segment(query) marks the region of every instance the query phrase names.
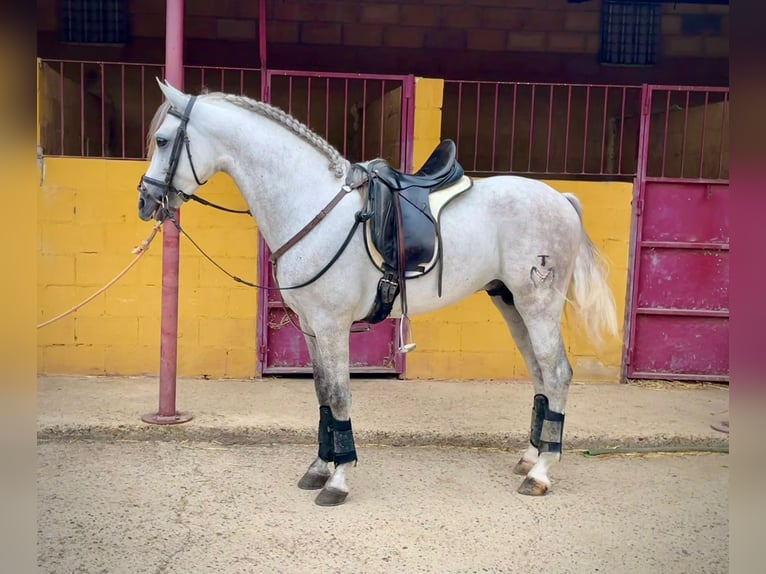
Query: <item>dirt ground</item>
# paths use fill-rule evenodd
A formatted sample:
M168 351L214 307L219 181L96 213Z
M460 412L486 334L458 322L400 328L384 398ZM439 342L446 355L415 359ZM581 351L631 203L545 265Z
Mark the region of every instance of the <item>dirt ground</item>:
M40 441L38 452L38 559L40 571L49 574L295 573L336 572L532 573L724 573L728 571L728 454L585 457L569 451L552 473L553 491L544 498L529 498L515 492L521 478L510 473L518 453L495 449L419 447L361 447L359 465L350 472L351 495L344 506L326 509L313 504L314 493L299 490L295 484L315 453L315 446L224 445L194 442L60 440Z

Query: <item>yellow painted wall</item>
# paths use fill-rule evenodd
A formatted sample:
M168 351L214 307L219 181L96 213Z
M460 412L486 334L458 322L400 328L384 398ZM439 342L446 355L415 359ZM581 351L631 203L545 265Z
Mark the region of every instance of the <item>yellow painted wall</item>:
M130 250L148 235L153 224L139 221L136 212L136 185L147 164L142 162L62 158L46 158L38 199L38 323L71 307L110 281L133 257ZM161 237L157 237L148 254L115 286L76 313L38 332L38 366L41 373L138 375L158 373L161 299ZM232 281L206 261L182 237L180 270L178 366L180 377L253 377L256 373L256 340L257 292ZM527 370L502 320L485 294L477 294L459 305L412 320L418 348L407 356L407 378L525 379ZM550 182L559 191L575 192L583 203L585 222L591 237L612 263L610 280L618 306L618 319L622 323L627 274L631 189L630 183ZM182 224L202 246L226 268L242 278L256 278L257 230L251 217L223 213L190 203L182 209ZM577 380L615 381L619 378L622 338L596 353L578 331L573 317L564 319L565 337ZM414 167L419 168L440 140L443 80L418 79L415 106ZM242 207L244 203L230 178L219 174L204 189L205 198L228 206Z
M502 319L485 293L472 296L458 305L420 317L413 318L413 329L418 346L415 351L407 355L407 378L491 379L528 378L527 369ZM610 283L618 308L618 318L621 334L627 285L632 188L630 183L604 182L546 181L560 192L574 192L583 204L585 225L591 238L610 262ZM579 329L577 318L570 309L563 321L565 341L577 381L615 381L619 380L623 340L622 335L596 351ZM417 170L440 140L443 80L417 79L415 112L414 165Z
M152 224L138 220L136 184L148 165L144 162L59 158L45 158L43 179L38 196L38 323L70 308L103 286L132 260L131 250L150 234ZM38 368L41 373L105 374L128 375L153 374L159 371L162 236L158 235L147 254L125 277L99 297L70 316L38 331ZM257 293L230 280L200 256L182 236L181 241L179 312L178 370L179 376L250 377L256 374L256 333ZM220 264L242 278L256 278L257 228L249 216L227 214L190 203L182 209L182 225ZM241 209L245 204L230 178L219 174L204 187L206 199Z

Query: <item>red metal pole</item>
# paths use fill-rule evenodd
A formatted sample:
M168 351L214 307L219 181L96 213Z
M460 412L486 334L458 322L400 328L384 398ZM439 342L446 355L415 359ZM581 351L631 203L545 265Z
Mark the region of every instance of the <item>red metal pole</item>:
M142 421L154 424L178 424L191 420L192 415L176 412L177 339L178 325L179 246L179 233L174 225L163 225L163 270L162 291L159 408L158 413L143 415ZM179 90L184 89L183 43L184 0L166 0L166 55L165 76L169 83ZM180 210L175 214L180 223Z
M265 0L259 0L259 53L261 72L261 100L265 102L270 102L270 96L269 90L270 86L267 77L267 38L266 15L266 5Z

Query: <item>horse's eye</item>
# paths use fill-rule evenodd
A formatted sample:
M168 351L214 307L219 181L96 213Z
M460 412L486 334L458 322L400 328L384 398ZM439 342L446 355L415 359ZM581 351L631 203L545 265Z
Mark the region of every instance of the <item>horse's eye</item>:
M169 141L165 138L160 136L157 136L156 140L157 146L161 148L166 146L168 142Z

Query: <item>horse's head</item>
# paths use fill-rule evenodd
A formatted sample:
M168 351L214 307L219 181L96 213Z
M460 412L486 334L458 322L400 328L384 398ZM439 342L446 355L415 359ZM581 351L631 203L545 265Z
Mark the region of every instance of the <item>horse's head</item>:
M196 96L190 96L174 88L168 82L164 84L157 80L166 100L157 111L149 129L149 144L150 166L138 185L139 196L138 207L139 218L146 221L154 218L161 220L165 219L197 190L214 172L213 150L204 136L190 119L196 100Z

